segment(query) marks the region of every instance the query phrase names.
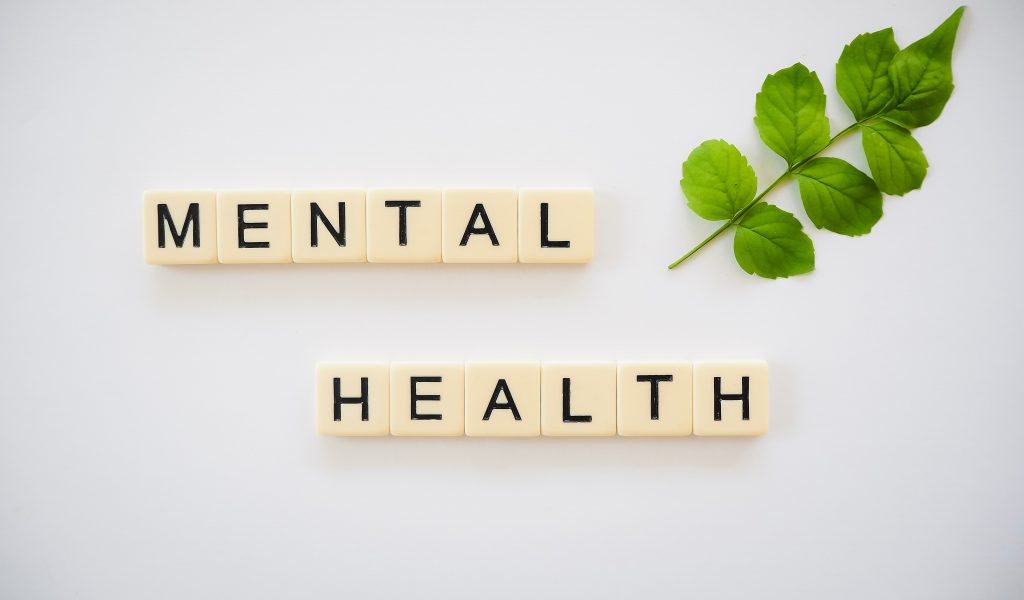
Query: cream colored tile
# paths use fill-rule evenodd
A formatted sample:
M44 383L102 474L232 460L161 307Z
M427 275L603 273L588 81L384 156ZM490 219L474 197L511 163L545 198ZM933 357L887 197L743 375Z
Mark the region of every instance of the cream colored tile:
M517 225L517 196L514 189L450 189L443 192L443 260L448 263L515 263L518 258Z
M591 189L526 189L520 191L518 216L519 236L519 261L525 263L585 263L592 261L594 249L594 195Z
M617 403L618 434L625 436L686 436L692 433L692 363L681 362L619 362L617 381L618 388Z
M536 362L470 362L466 364L465 413L465 433L469 436L536 436L540 434L540 364Z
M325 435L360 436L383 436L389 434L389 368L388 364L322 362L316 366L316 420L318 433Z
M460 436L464 434L464 368L462 364L450 363L391 363L391 434L398 436Z
M292 235L292 256L295 263L341 263L366 261L365 209L365 191L352 189L337 190L299 190L292 193L291 213Z
M217 232L216 191L146 191L143 196L144 208L144 254L147 264L206 264L217 263Z
M769 425L769 384L767 362L756 361L712 362L694 362L694 411L694 433L699 436L752 436L766 433Z
M608 436L616 434L616 365L612 363L543 363L541 369L541 413L542 433L546 436Z
M287 191L222 191L217 194L217 206L219 262L224 263L291 263L291 194Z
M370 262L395 263L423 263L440 262L442 254L442 224L441 191L432 189L370 189L367 194L366 222L367 230L367 257Z

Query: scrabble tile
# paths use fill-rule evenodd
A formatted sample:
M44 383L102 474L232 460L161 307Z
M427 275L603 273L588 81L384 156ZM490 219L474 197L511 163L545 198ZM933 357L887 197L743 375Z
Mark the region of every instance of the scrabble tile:
M146 191L143 196L144 208L144 254L146 262L153 264L208 264L217 263L217 232L216 191Z
M616 365L612 363L543 363L541 369L541 413L542 433L546 436L610 436L616 434Z
M519 261L525 263L585 263L592 261L594 246L594 195L591 189L566 189L560 190L538 189L520 190L518 210L519 244Z
M291 263L291 234L290 213L291 193L287 191L222 191L217 194L217 206L219 262L224 263Z
M688 361L674 362L619 362L618 367L617 383L618 387L617 405L618 434L625 436L686 436L692 433L692 365Z
M391 434L398 436L460 436L464 434L464 366L459 363L391 363Z
M467 436L538 436L540 432L540 364L536 362L468 362L465 367L465 432Z
M366 261L365 207L365 191L347 189L343 190L299 190L292 193L291 213L292 235L292 258L295 263L341 263Z
M365 436L383 436L389 434L389 368L388 364L346 363L323 362L316 366L316 421L318 434L326 435Z
M737 361L733 362L695 362L693 369L694 433L699 436L753 436L767 433L769 421L769 388L767 364L763 361Z
M443 195L443 261L449 263L515 263L518 259L517 208L517 196L514 189L447 189Z
M368 262L395 263L423 263L440 262L442 254L441 191L429 189L372 189L367 192L366 203L367 252Z

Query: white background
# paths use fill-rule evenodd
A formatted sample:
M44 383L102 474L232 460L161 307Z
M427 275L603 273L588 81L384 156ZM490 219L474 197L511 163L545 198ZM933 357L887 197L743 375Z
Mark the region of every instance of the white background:
M820 72L835 132L852 120L834 92L834 60L854 35L892 25L902 46L932 30L956 5L938 1L581 3L456 1L439 4L283 2L5 2L0 5L0 180L3 184L0 419L0 596L7 598L440 597L823 597L1020 598L1024 593L1024 384L1020 379L1024 305L1020 142L1024 5L1009 1L975 1L964 17L954 62L957 90L939 122L916 133L932 165L922 191L885 201L885 217L868 237L853 239L813 230L818 270L809 276L774 283L745 275L732 259L730 234L672 273L664 267L715 227L687 211L678 184L680 162L704 138L725 137L748 154L764 185L784 167L757 139L752 122L754 95L766 74L799 60ZM762 439L333 439L313 432L313 368L318 359L615 359L765 357L772 367L772 430ZM411 186L593 186L597 195L597 257L589 266L284 266L159 268L142 263L141 193L148 188ZM786 184L771 199L803 217L794 185ZM866 170L855 136L835 150Z

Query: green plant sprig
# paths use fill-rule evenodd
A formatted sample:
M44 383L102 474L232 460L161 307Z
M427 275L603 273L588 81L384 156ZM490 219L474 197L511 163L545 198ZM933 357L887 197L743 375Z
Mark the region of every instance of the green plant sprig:
M816 227L849 236L867 235L882 216L882 193L901 196L922 186L929 162L909 130L930 124L938 118L953 91L952 50L964 7L959 8L930 34L901 50L897 45L891 28L858 36L845 47L836 65L836 88L856 121L832 137L825 110L825 92L816 74L799 63L768 76L756 98L754 121L763 142L788 163L784 172L756 195L757 178L747 159L734 146L722 140L707 140L695 149L683 164L681 186L690 208L701 218L725 223L668 267L674 269L727 230L735 226L734 255L745 272L768 278L787 277L813 271L815 264L814 248L800 221L792 214L762 200L787 177L796 177L805 212ZM839 139L859 129L871 177L839 158L819 156Z

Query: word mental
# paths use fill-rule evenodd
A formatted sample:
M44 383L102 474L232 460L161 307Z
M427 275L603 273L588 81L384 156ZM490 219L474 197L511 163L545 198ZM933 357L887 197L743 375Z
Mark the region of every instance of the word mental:
M469 436L492 437L562 436L756 436L767 432L769 400L767 363L760 361L728 362L671 362L572 363L544 362L394 363L320 363L316 370L316 421L319 434L346 436Z
M403 189L263 191L149 191L144 194L145 261L155 264L253 263L335 263L358 262L403 263L584 263L592 260L594 241L594 194L588 189Z

